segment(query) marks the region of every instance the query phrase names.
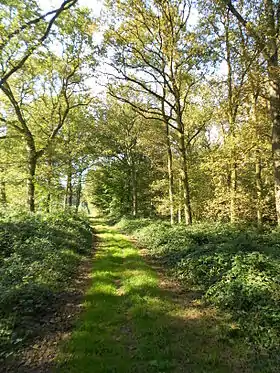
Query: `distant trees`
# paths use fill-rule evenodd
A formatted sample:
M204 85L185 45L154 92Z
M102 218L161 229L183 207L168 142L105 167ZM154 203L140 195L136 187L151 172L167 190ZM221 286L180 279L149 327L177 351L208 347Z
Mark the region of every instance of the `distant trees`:
M259 226L265 219L274 220L273 195L269 148L270 137L267 99L272 102L265 84L267 74L263 64L263 55L256 32L251 23L254 19L261 29L266 24L261 18L257 21L258 12L265 9L267 17L270 10L270 22L277 24L277 4L273 9L259 0L253 4L222 1L218 2L200 1L195 5L188 1L166 0L160 3L153 1L133 1L127 6L122 1L108 3L109 27L104 41L110 53L109 64L109 91L112 96L129 104L148 122L155 119L164 123L166 144L166 167L169 183L169 207L171 223L175 221L175 209L181 221L181 206L184 205L185 224L190 224L194 215L196 219L228 219L232 222L257 219ZM238 8L249 17L245 23ZM224 67L222 75L219 71L221 62ZM180 170L180 176L178 181L178 166ZM201 16L196 13L199 9ZM118 17L118 22L113 21Z
M274 171L275 203L278 224L280 224L280 89L279 66L279 48L280 12L280 1L267 0L269 1L238 2L226 1L220 2L223 7L225 12L232 14L233 18L232 23L236 22L243 28L244 32L251 40L251 47L245 46L245 50L248 57L248 50L253 48L257 51L257 55L264 63L264 72L267 82L266 97L269 102L270 119L272 126L272 139L271 137ZM260 206L260 167L256 166L256 173L258 176L258 206ZM261 222L261 212L259 208L258 215L258 221ZM256 58L253 62L254 65L259 62ZM255 88L254 96L257 97L258 93ZM258 82L255 82L255 86L258 86Z
M233 4L232 1L224 1L225 6L236 19L237 22L244 27L246 33L250 36L254 43L256 48L261 54L266 64L265 72L268 80L268 98L270 106L270 115L272 126L272 145L274 168L275 195L277 218L278 224L280 224L280 88L279 65L279 46L280 16L280 1L267 0L263 1L257 1L253 4L249 3L239 9L240 4ZM243 15L243 7L247 11L254 12L254 17L247 18L247 14Z
M190 0L107 1L105 16L99 22L103 36L102 44L97 48L92 36L96 25L88 10L76 7L75 0L62 2L60 7L43 15L36 2L5 2L0 7L3 22L0 43L1 52L0 117L0 203L3 208L24 203L31 212L38 208L48 211L57 207L78 209L84 197L107 213L119 216L123 214L151 216L155 214L169 218L171 224L184 221L186 225L198 220L246 221L255 222L261 227L264 222L280 222L280 142L279 37L280 14L278 1L228 1ZM89 86L96 77L101 77L104 90L97 100ZM27 194L21 187L27 183ZM101 73L94 67L99 64Z
M97 126L99 146L103 155L95 164L94 169L90 171L87 177L87 185L95 205L109 213L119 217L124 214L134 216L155 214L152 202L153 194L151 188L151 184L155 177L155 168L149 155L151 151L149 144L155 140L148 135L155 135L155 131L151 132L148 127L150 123L144 123L142 117L132 108L127 104L119 104L114 100L110 99L106 106L100 106L98 116L99 120Z
M137 111L147 118L156 118L164 123L165 127L168 158L170 206L171 221L174 222L173 211L173 187L172 154L170 146L170 133L172 132L176 138L180 155L180 175L183 194L184 215L186 224L192 224L192 215L187 153L186 135L188 123L184 113L192 99L191 94L194 87L203 76L203 72L200 70L202 61L206 60L206 50L199 33L195 33L192 27L189 23L191 11L191 2L187 1L168 0L161 2L131 1L127 7L127 2L110 3L111 10L121 21L115 24L113 20L107 35L107 43L114 53L114 57L110 66L115 70L114 77L115 81L128 81L132 90L144 95L146 103L135 107L135 103L117 93L119 88L110 91L112 95L132 104ZM197 136L204 126L198 128Z

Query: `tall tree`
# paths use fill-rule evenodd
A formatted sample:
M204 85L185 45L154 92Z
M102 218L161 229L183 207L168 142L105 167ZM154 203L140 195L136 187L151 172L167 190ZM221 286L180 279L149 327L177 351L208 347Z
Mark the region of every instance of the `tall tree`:
M279 46L280 16L280 1L267 0L259 1L254 1L254 4L247 4L247 8L252 11L248 14L254 14L254 17L249 17L243 16L241 11L237 8L240 4L233 4L232 1L224 0L222 2L236 18L245 29L248 34L254 41L258 49L262 54L267 66L267 75L269 82L269 93L270 111L272 126L272 144L274 171L275 193L275 201L278 225L280 225L280 88L279 65ZM257 11L253 10L253 6Z
M85 76L82 72L84 61L87 39L86 28L92 21L86 14L73 13L64 20L65 25L57 39L63 41L63 48L60 57L48 50L29 59L29 64L14 74L12 83L7 81L0 86L3 94L7 97L15 117L6 114L2 119L7 125L17 131L23 138L26 146L27 162L27 204L31 212L35 211L35 174L38 161L47 150L55 139L63 126L71 110L78 106L88 104L89 98L84 101L84 97L75 95L78 88L81 90L86 89L83 85ZM39 115L43 111L45 115ZM88 22L81 23L82 20Z
M118 14L122 22L111 26L107 36L108 43L115 52L115 58L111 65L115 70L114 78L120 81L124 80L130 82L134 90L146 96L146 103L136 109L148 118L158 118L173 128L176 134L181 158L181 174L184 193L185 224L191 224L192 217L185 137L187 123L183 121L183 113L186 108L190 91L201 77L198 67L204 57L204 50L192 29L188 24L191 10L191 2L187 1L166 0L162 2L131 2L127 7L127 3L119 2L115 5L111 4L111 14ZM113 92L112 94L121 99L118 94Z

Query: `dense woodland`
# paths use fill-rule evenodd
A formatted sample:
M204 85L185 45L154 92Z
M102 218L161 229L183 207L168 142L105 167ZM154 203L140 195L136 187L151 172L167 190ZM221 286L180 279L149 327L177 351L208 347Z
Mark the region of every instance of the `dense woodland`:
M86 201L117 217L124 215L169 217L172 223L184 221L188 224L199 221L251 222L275 224L280 204L279 199L278 109L279 87L278 48L279 10L273 2L242 2L228 5L222 1L110 2L106 3L99 19L93 17L88 8L72 7L76 2L66 2L50 16L42 15L35 2L8 2L1 5L2 28L1 43L1 209L23 208L32 211L47 211L70 207L78 209L82 201Z
M25 307L22 297L27 288L31 295L46 294L38 287L38 281L55 293L62 263L69 279L78 262L77 256L89 251L89 226L85 219L74 214L99 212L110 219L126 232L132 233L171 271L172 275L204 292L206 301L229 310L245 329L248 340L263 351L276 351L279 340L279 278L280 170L280 69L279 65L280 1L266 0L237 1L217 0L131 0L105 1L99 17L89 8L80 6L78 0L66 0L54 8L42 9L38 0L7 0L0 3L0 263L0 335L6 352L23 340L22 329L14 334L19 317L18 310ZM54 223L67 233L71 232L70 252L66 255ZM44 245L59 264L51 281L45 270L52 261ZM80 252L76 235L82 235L85 249ZM277 372L272 362L262 372ZM47 263L39 268L29 265L38 261ZM54 251L55 244L63 251Z

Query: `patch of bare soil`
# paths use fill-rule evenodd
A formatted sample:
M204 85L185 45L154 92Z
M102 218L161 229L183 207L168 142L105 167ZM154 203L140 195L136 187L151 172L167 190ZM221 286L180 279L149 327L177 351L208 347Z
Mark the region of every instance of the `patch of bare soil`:
M90 287L93 256L84 259L78 268L76 276L69 285L68 291L58 294L57 299L57 303L54 309L40 319L38 335L33 339L31 344L22 349L12 361L7 361L4 365L0 366L0 373L51 373L55 366L55 359L60 342L67 339L70 335L75 322L83 309L83 301L86 290Z

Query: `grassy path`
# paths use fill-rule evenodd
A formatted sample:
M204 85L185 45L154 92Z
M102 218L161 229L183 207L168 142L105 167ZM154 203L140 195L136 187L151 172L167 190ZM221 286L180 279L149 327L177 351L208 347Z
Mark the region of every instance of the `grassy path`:
M159 274L144 261L139 252L124 236L100 224L97 228L99 243L93 266L92 285L86 296L84 313L69 341L65 344L60 353L58 373L169 373L185 372L189 373L250 372L244 356L246 349L236 343L231 344L221 338L220 330L227 327L226 321L218 317L213 310L204 308L166 285Z

